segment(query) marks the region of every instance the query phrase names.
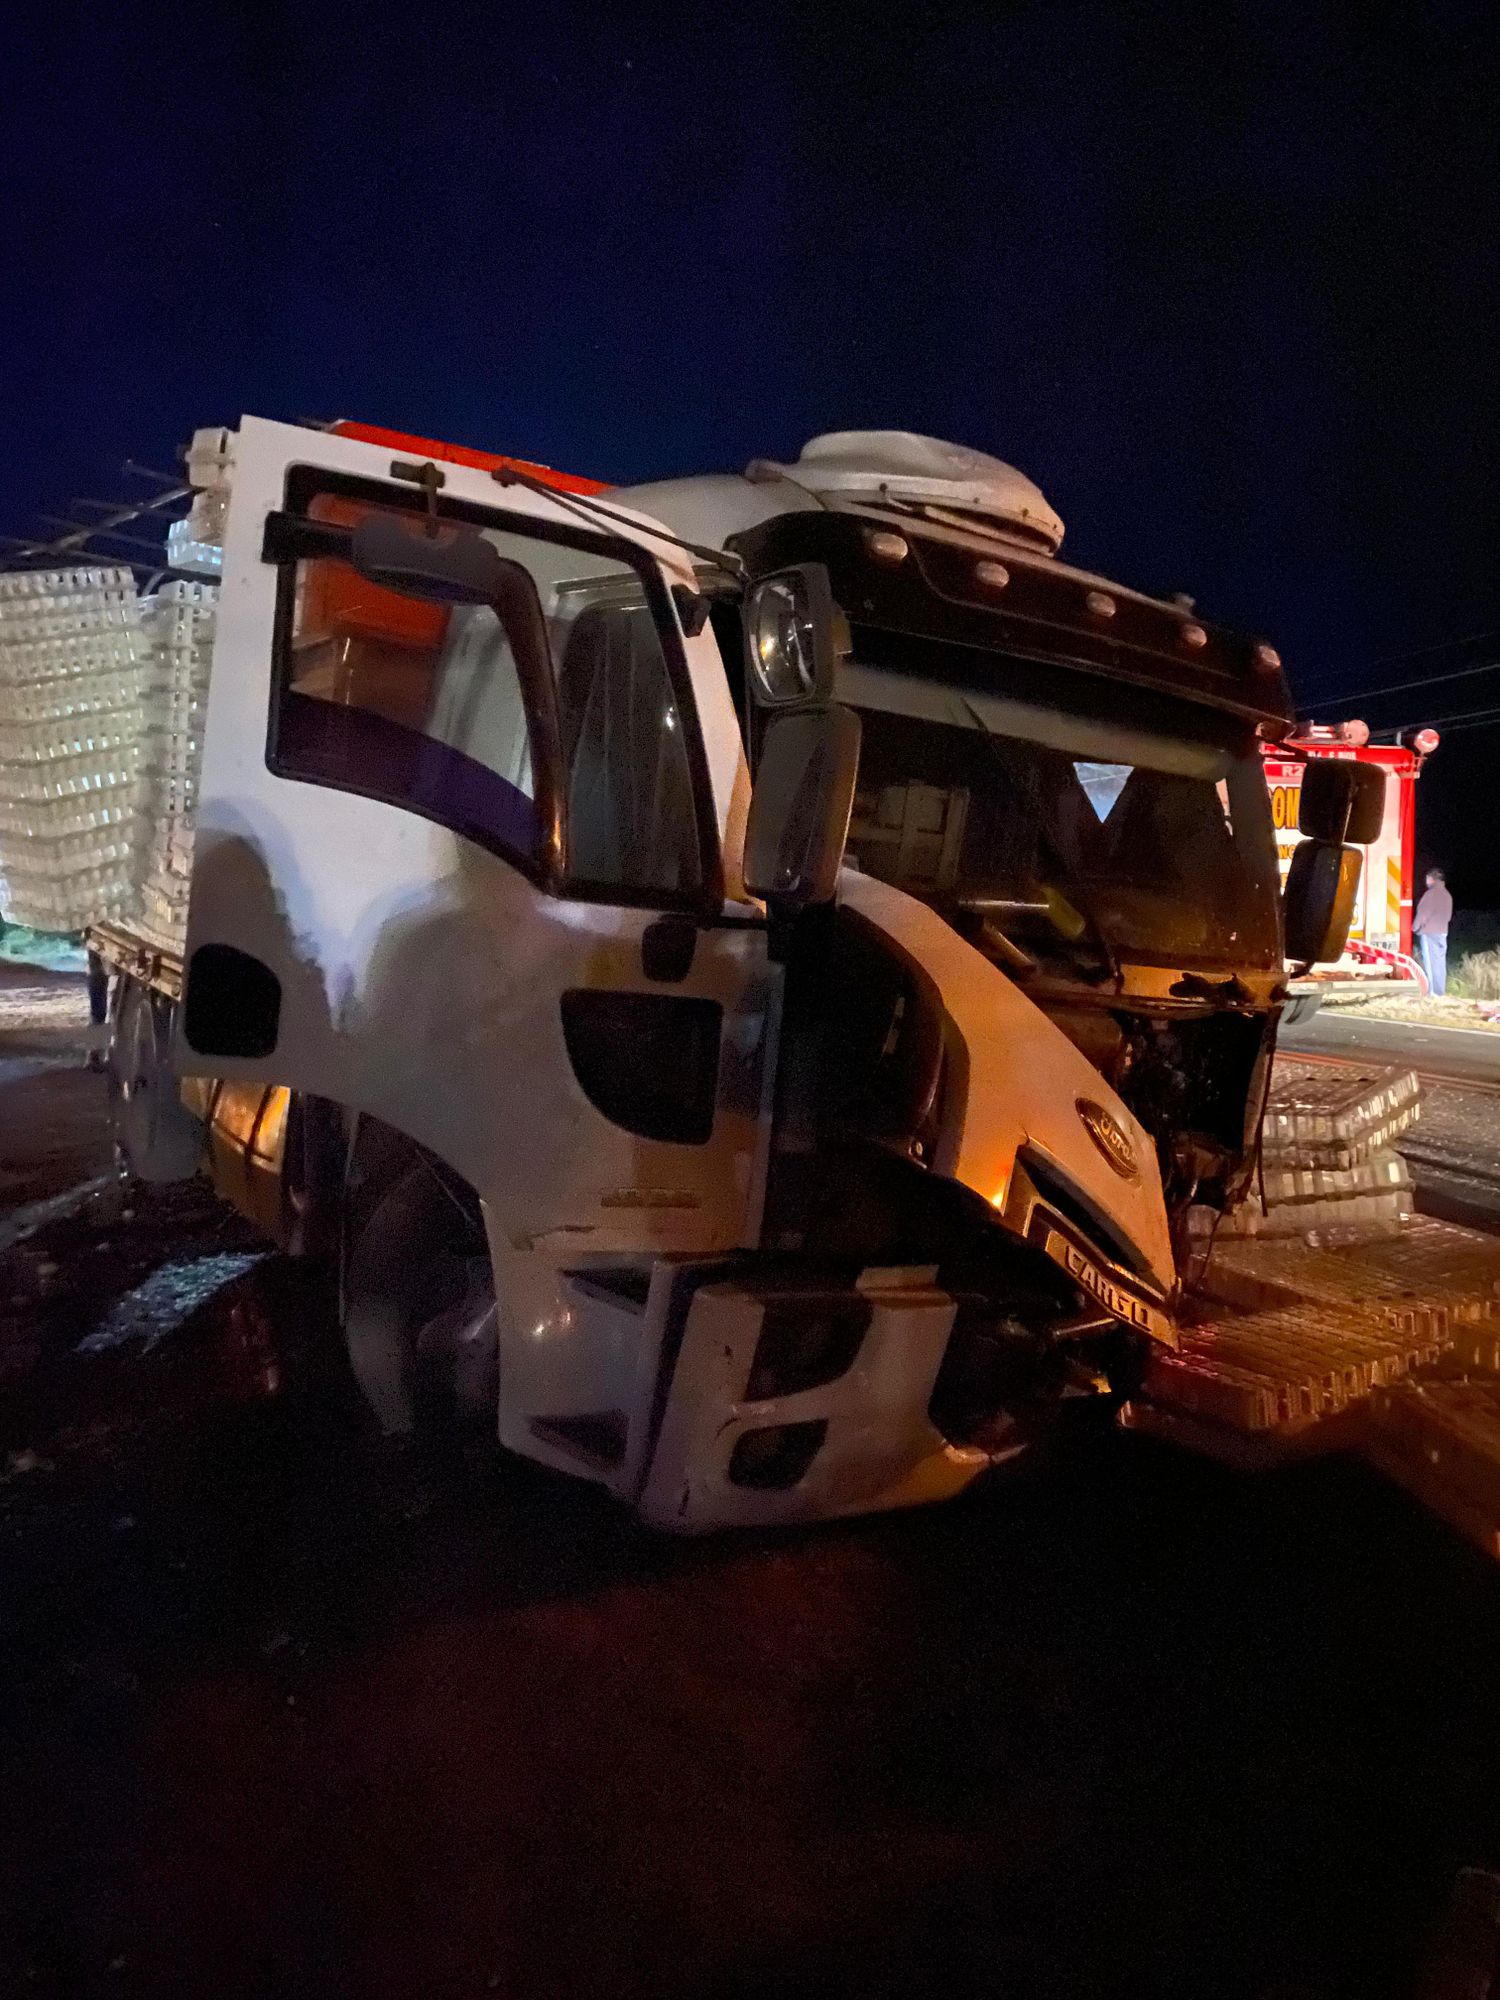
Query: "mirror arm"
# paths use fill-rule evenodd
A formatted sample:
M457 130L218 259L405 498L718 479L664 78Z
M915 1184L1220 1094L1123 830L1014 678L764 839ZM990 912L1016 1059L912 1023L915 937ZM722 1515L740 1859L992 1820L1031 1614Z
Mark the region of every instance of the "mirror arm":
M311 520L304 516L282 510L269 513L265 519L260 560L276 566L320 558L337 560L349 564L351 560L352 535L349 529Z

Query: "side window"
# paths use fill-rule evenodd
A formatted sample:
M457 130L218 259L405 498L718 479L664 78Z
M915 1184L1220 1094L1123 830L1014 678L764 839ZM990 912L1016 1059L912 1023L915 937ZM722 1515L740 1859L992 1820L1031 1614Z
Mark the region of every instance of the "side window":
M699 889L704 877L690 746L644 570L586 534L546 536L480 525L504 563L511 587L498 605L446 607L372 583L336 554L305 555L294 567L289 613L282 616L281 665L269 760L278 772L403 803L499 851L540 867L559 817L569 883L586 892L677 895ZM307 502L305 520L319 528L352 529L373 503L323 491Z
M540 610L524 570L501 606L447 607L374 584L339 557L319 555L297 562L271 742L271 767L285 774L406 804L482 842L535 864L541 858L542 817L537 808L532 769L532 735L524 682L544 685L551 671ZM368 507L335 496L317 496L308 509L309 521L351 528Z

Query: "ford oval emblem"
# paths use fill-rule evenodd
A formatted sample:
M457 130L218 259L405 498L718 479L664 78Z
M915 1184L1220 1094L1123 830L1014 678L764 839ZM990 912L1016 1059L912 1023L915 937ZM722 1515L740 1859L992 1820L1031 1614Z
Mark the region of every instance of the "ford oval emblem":
M1119 1122L1102 1106L1091 1100L1080 1098L1076 1101L1076 1109L1091 1138L1112 1169L1123 1178L1134 1181L1139 1179L1139 1168L1131 1139Z

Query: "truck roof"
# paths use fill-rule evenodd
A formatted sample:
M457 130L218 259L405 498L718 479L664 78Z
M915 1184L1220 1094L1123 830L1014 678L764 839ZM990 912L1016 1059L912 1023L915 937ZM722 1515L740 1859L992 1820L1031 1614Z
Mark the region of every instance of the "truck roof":
M704 474L622 487L505 456L344 420L332 427L338 434L489 470L512 465L562 492L602 495L696 543L736 550L759 572L796 560L824 560L850 620L1070 666L1188 700L1284 731L1294 714L1278 654L1264 642L1203 621L1187 602L1156 598L1058 560L1064 525L1026 474L985 454L906 432L844 432L813 439L792 464L757 459L741 474Z

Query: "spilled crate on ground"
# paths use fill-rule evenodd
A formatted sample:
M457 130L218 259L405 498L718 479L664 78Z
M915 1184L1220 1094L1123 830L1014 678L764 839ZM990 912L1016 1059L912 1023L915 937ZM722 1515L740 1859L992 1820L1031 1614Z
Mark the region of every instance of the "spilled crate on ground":
M1491 1554L1500 1556L1500 1239L1412 1214L1406 1171L1390 1148L1420 1115L1420 1087L1412 1072L1332 1072L1279 1079L1267 1111L1264 1171L1255 1192L1215 1231L1198 1238L1199 1274L1185 1306L1177 1352L1154 1355L1142 1393L1124 1412L1125 1423L1240 1464L1271 1464L1304 1452L1352 1447Z

